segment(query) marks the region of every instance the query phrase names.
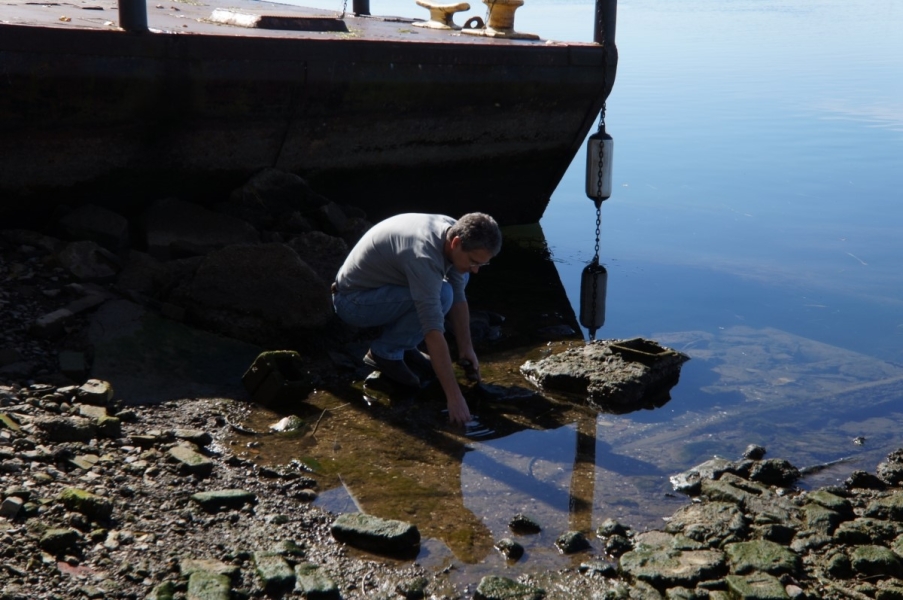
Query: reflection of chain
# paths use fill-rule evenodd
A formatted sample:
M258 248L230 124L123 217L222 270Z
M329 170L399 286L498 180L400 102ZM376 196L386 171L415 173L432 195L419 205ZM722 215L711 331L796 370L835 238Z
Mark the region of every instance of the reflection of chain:
M591 316L591 321L595 326L596 320L597 302L599 266L600 232L601 226L601 200L597 200L595 239L595 255L592 262L593 270ZM589 329L589 336L590 341L595 341L595 329ZM599 187L601 192L601 166L600 171Z

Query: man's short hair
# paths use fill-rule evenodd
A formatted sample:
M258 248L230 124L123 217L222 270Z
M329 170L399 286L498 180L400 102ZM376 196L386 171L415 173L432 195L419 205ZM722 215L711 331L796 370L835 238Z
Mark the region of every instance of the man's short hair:
M466 251L481 249L489 250L493 256L497 255L501 249L502 241L502 235L498 224L492 217L484 213L476 212L463 215L449 230L447 235L449 240L457 236L462 240L462 249Z

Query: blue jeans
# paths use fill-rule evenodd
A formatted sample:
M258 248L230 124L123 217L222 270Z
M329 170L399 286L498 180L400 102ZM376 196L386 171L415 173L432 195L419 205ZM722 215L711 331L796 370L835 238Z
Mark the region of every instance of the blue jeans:
M391 360L401 360L405 351L413 349L425 338L409 288L401 286L388 285L379 288L335 294L333 298L334 307L337 314L344 322L357 327L383 327L380 337L371 344L371 351L378 356ZM440 299L443 313L447 314L451 307L453 299L452 287L447 281L443 281L440 293Z

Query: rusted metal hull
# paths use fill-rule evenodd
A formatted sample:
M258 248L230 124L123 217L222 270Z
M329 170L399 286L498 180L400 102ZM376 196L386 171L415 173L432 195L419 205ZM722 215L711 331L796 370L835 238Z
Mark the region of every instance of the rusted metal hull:
M164 32L131 34L119 31L0 24L0 216L47 209L56 203L102 202L126 214L163 195L214 202L264 167L274 167L304 176L315 190L336 201L363 207L372 220L410 210L458 215L475 209L490 212L503 224L538 222L558 182L592 126L614 79L615 49L592 45L450 43L437 36L409 42L386 35L367 39L331 34L310 37L225 35L220 28L190 36Z

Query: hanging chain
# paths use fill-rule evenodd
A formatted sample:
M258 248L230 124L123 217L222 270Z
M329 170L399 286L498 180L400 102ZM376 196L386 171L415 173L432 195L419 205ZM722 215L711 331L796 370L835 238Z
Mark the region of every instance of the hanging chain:
M603 180L604 148L604 141L600 135L597 180L597 196L594 200L596 208L596 219L594 257L592 263L593 271L592 289L591 322L595 324L598 296L599 256L600 249L602 192ZM603 134L605 127L606 102L604 100L599 117L598 132ZM603 73L603 94L607 89L607 82L608 66L607 59ZM595 341L595 329L589 329L589 342ZM602 31L605 27L603 13ZM604 43L607 44L607 38Z
M599 262L601 227L601 215L603 175L604 149L604 139L599 139L599 154L597 176L597 198L595 199L596 211L594 257L592 261L593 269L592 295L591 314L591 322L596 323L597 297L598 287L597 283L599 270L598 268ZM598 129L600 132L604 131L605 121L605 105L603 102ZM595 340L595 330L589 330L589 338L591 342Z
M342 8L342 12L340 16L339 15L339 20L341 20L345 17L347 9L347 4L348 0L343 0Z

